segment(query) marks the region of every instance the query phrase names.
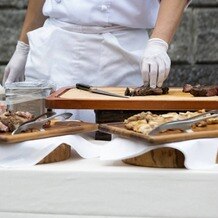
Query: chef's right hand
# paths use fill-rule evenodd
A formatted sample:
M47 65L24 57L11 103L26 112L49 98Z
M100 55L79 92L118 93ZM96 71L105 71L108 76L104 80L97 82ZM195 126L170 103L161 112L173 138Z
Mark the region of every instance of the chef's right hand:
M8 64L5 69L3 79L3 85L5 85L7 83L11 83L15 82L24 81L24 75L25 67L29 50L29 45L25 44L24 42L18 41L15 52L14 53Z

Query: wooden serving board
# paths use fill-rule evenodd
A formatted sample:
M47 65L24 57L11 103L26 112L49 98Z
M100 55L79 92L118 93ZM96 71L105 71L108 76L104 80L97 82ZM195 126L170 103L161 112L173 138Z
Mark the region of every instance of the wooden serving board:
M103 132L112 134L116 134L126 138L135 138L143 140L153 144L159 144L173 142L189 140L193 139L208 138L218 138L218 124L209 125L206 127L202 127L194 128L192 133L191 131L191 133L176 131L171 131L159 134L155 136L144 135L140 133L135 132L131 130L127 130L124 125L123 123L112 123L108 124L99 124L98 130Z
M83 122L71 121L58 121L53 123L52 123L50 127L46 128L45 131L41 131L29 132L12 135L8 133L1 133L0 136L0 143L15 143L30 140L45 138L57 136L68 135L72 134L90 132L95 131L99 128L97 124Z
M54 150L45 157L39 162L36 164L45 164L57 162L63 161L69 159L71 156L71 146L67 144L63 143L61 144Z
M122 98L103 95L93 93L85 91L70 87L64 87L55 92L47 98L45 103L47 108L66 109L84 109L107 110L169 110L173 111L184 110L197 110L201 109L210 110L218 108L218 96L210 97L195 97L188 93L182 92L182 88L170 88L169 93L165 95L147 96L136 96L128 98ZM124 94L126 87L98 87L100 89L122 95Z
M158 148L133 158L129 158L121 161L125 162L123 163L139 166L146 167L165 168L184 168L184 162L185 158L182 152L176 149L168 147L163 147L165 148Z

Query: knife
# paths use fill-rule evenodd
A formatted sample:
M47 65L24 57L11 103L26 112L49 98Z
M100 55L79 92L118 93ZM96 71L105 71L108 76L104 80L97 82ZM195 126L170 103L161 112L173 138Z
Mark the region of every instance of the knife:
M115 93L112 93L107 91L101 90L85 84L79 83L77 83L76 86L77 89L81 89L82 90L87 91L98 94L110 96L124 98L129 98L129 96L120 95Z
M206 120L210 118L214 118L218 117L218 110L212 110L201 114L184 120L180 120L168 122L161 125L152 130L148 135L152 136L164 131L168 130L179 129L183 131L190 132L192 126L197 123L201 121Z

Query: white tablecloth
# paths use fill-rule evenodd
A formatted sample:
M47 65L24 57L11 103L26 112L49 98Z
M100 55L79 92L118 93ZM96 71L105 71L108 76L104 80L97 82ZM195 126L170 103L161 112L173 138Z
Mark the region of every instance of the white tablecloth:
M0 218L33 218L37 217L48 218L66 218L70 217L77 218L121 217L172 218L191 217L198 218L203 217L218 218L218 171L191 171L184 169L159 169L138 167L127 165L119 161L114 162L104 161L100 161L96 159L81 159L74 153L71 159L62 162L44 165L39 165L31 167L10 169L0 168Z

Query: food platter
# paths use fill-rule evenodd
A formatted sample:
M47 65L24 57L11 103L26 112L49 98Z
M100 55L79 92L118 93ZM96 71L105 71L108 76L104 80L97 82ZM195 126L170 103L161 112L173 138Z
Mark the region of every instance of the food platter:
M192 128L193 132L183 132L176 130L158 134L158 135L153 136L145 135L141 133L138 133L134 131L126 129L124 123L121 122L117 123L99 124L99 128L98 126L99 131L101 131L105 133L115 134L125 138L130 138L142 140L146 142L148 142L152 144L159 144L173 142L189 140L193 139L206 138L218 138L218 124L209 125L206 127L197 127L193 129Z
M218 109L218 96L206 97L195 97L189 93L183 93L181 87L175 88L170 88L169 93L165 95L147 96L135 96L127 98L121 98L109 96L101 95L77 89L74 87L63 87L47 97L45 103L47 108L62 109L84 109L107 110L169 110L173 111L184 110L198 110L203 109L207 110ZM101 87L102 91L103 90L121 95L124 95L126 87Z
M45 138L51 137L58 136L73 134L89 132L96 131L98 127L98 125L96 124L83 122L77 121L59 121L51 123L51 126L47 128L43 131L25 132L13 135L10 134L12 133L1 133L0 136L0 144L9 143L13 143L25 141L30 140Z

